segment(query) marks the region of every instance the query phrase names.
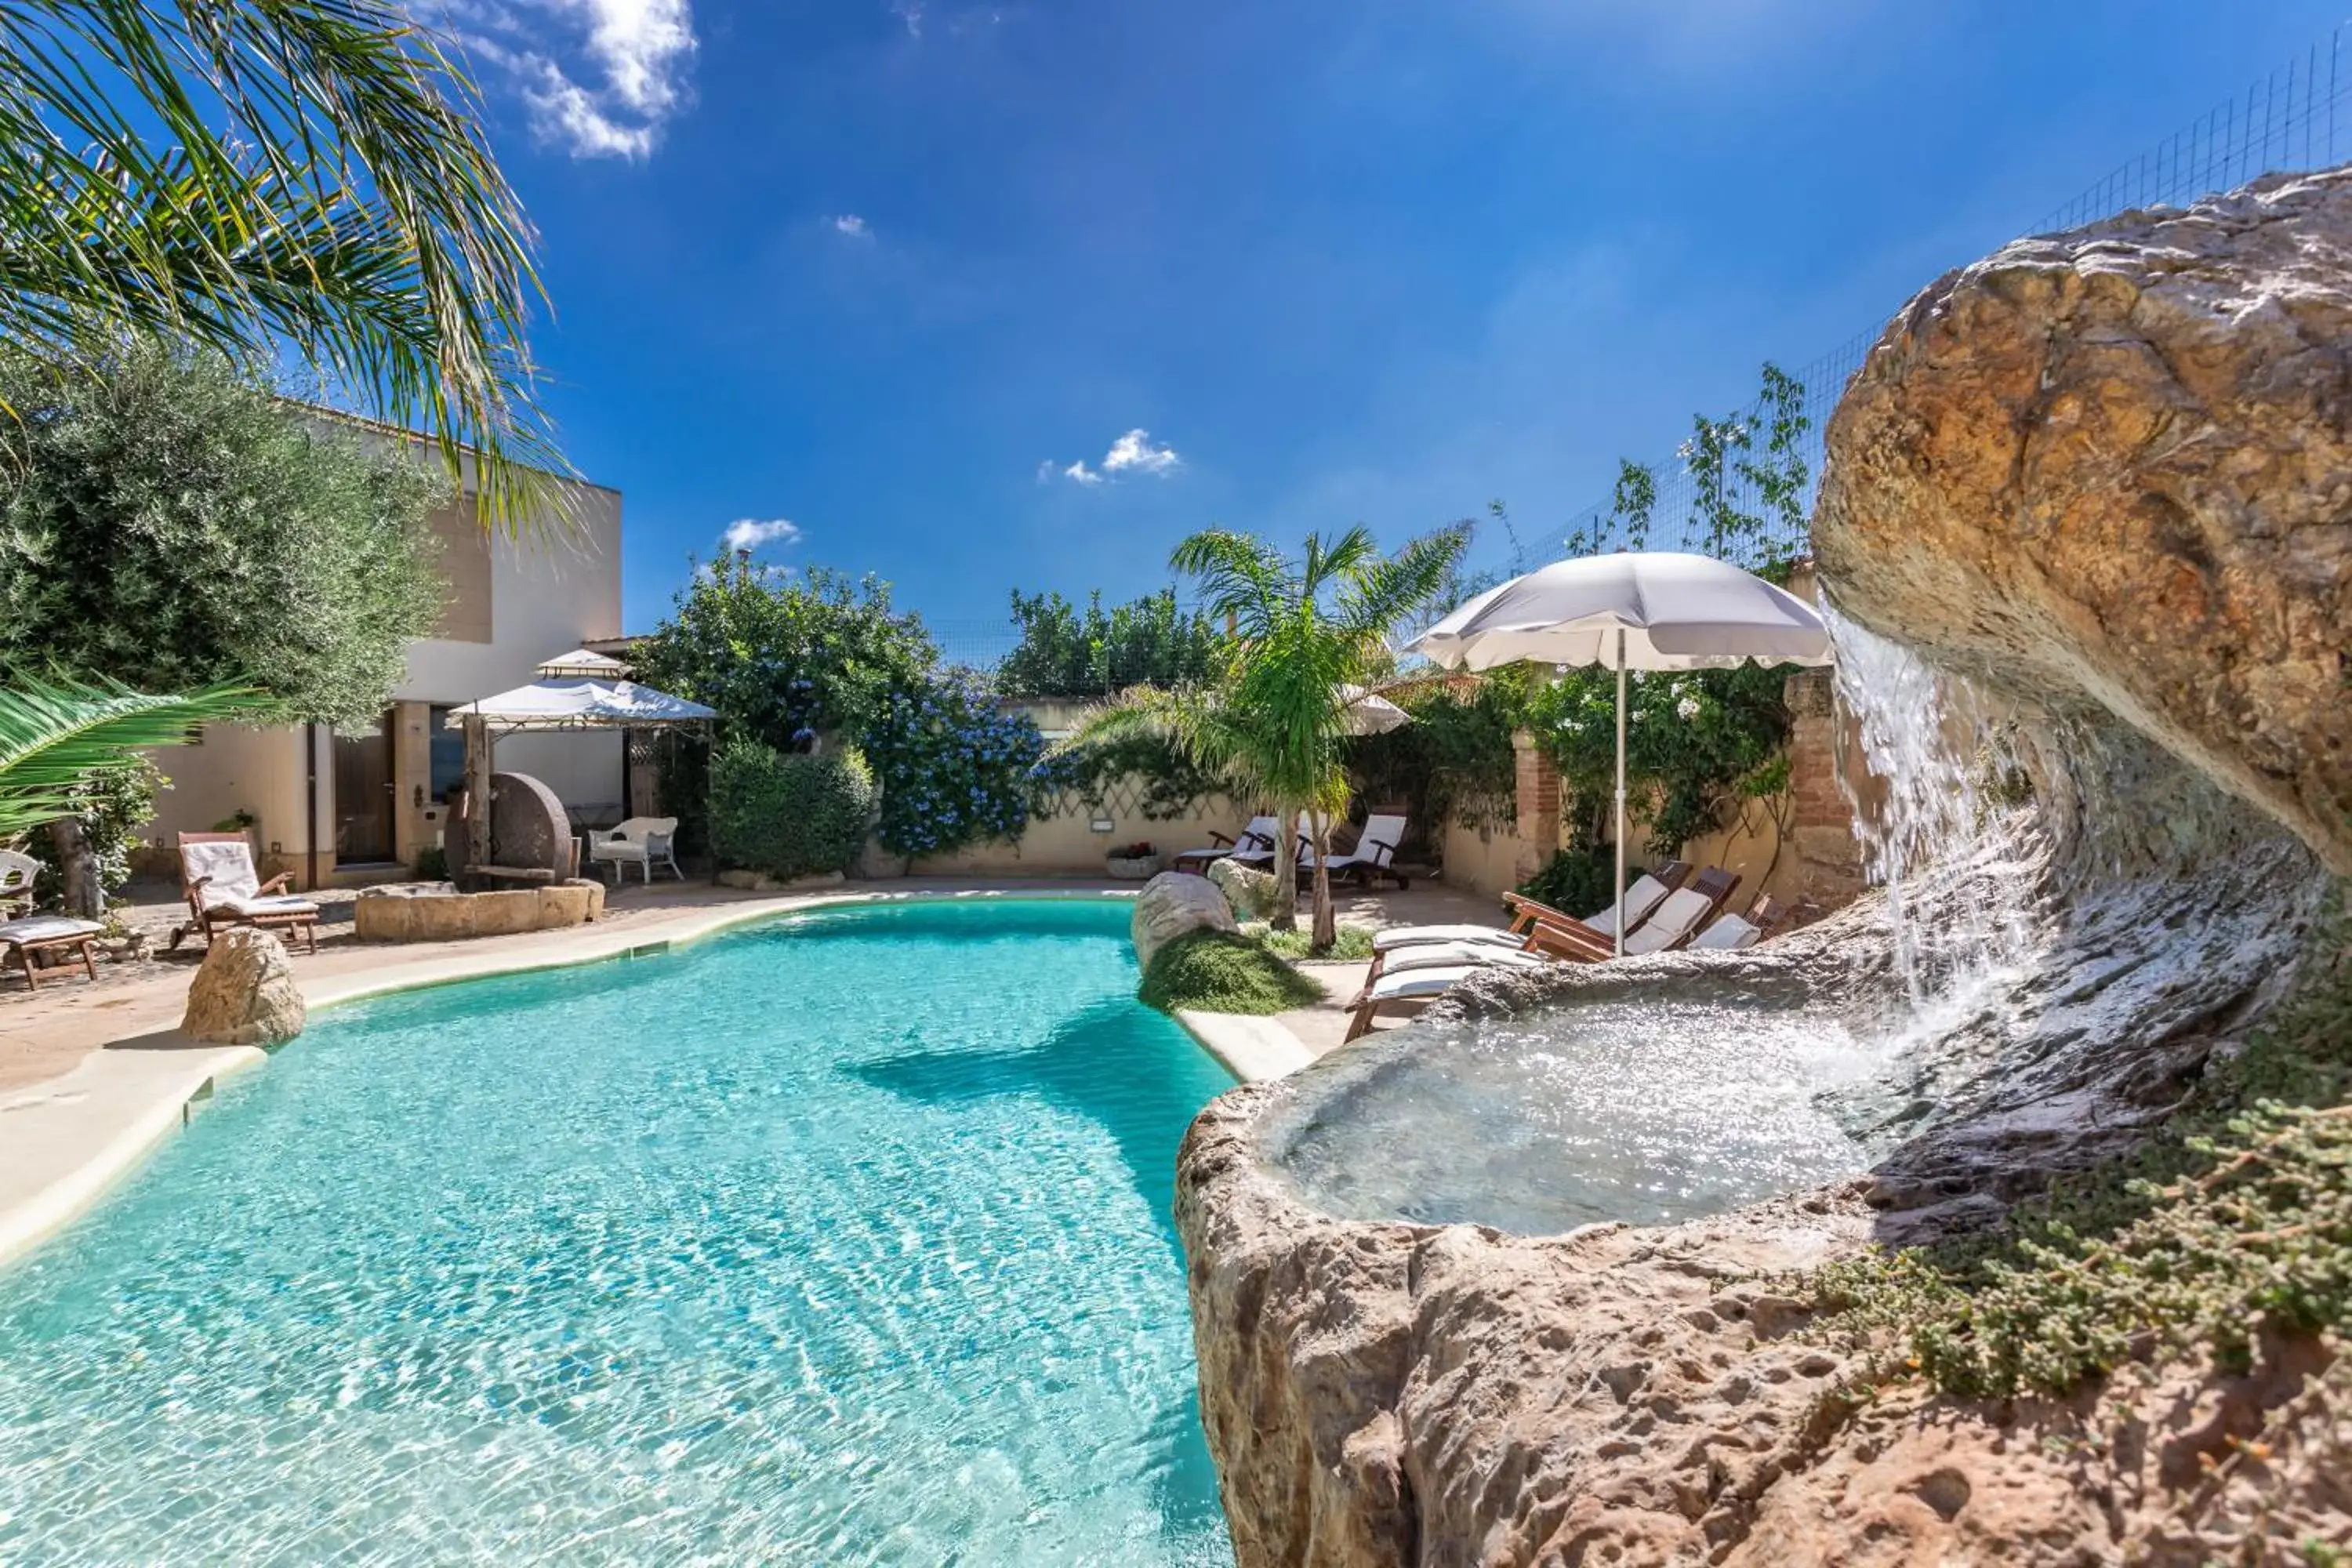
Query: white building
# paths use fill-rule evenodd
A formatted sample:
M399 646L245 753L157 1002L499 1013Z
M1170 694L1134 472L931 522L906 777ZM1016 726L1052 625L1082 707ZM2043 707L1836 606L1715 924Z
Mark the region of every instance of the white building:
M448 709L530 682L540 662L621 635L622 499L619 492L580 481L555 479L564 525L523 531L520 539L485 533L468 495L432 518L450 592L436 636L409 645L407 674L378 724L352 731L314 725L263 730L214 726L194 744L152 754L171 782L145 834L153 847L168 851L177 832L207 830L248 819L268 875L284 869L300 888L392 879L440 842L447 823L447 800L463 777L463 742ZM624 738L615 731L511 736L498 742L497 767L538 775L582 816L597 822L626 815Z

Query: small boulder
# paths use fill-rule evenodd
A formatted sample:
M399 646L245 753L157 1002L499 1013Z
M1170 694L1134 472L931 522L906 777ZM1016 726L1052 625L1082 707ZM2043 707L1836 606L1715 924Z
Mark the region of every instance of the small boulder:
M215 933L191 986L181 1030L192 1040L235 1045L271 1045L292 1039L303 1030L307 1011L284 946L273 932L240 926Z
M1256 868L1226 858L1212 862L1207 876L1221 889L1236 918L1246 921L1270 918L1276 903L1276 879L1272 871Z
M1139 965L1148 967L1154 954L1168 942L1190 931L1203 929L1234 932L1238 926L1221 889L1204 878L1168 871L1153 878L1138 896L1131 919L1131 934Z

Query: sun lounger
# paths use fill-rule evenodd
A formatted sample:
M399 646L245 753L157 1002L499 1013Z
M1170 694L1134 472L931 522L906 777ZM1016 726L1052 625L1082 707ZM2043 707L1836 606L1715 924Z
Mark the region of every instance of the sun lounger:
M1324 863L1328 876L1334 879L1349 879L1368 884L1381 879L1392 879L1401 892L1410 885L1407 878L1393 868L1393 857L1405 834L1409 820L1402 815L1376 814L1369 817L1353 850L1329 857ZM1311 872L1317 861L1310 844L1301 843L1300 866L1302 872Z
M239 925L285 929L302 933L310 952L315 952L319 906L305 899L281 895L290 878L283 872L265 884L258 879L248 840L243 833L181 833L177 841L182 868L183 891L191 911L191 921L174 929L168 946L174 948L188 935L201 931L208 943L218 927Z
M1787 910L1769 895L1759 895L1744 916L1726 912L1699 932L1689 943L1690 950L1738 951L1752 947L1764 939L1786 918Z
M96 981L92 941L105 929L100 923L54 915L33 915L0 923L0 952L16 956L30 990L37 990L36 954L77 950L89 979Z
M1561 925L1538 918L1529 927L1518 951L1491 942L1404 944L1377 954L1365 990L1353 1001L1349 1041L1367 1033L1384 1005L1431 999L1468 975L1498 967L1537 967L1551 960L1587 963L1606 962L1615 956L1614 936L1599 936L1582 921ZM1627 956L1660 952L1683 944L1727 900L1741 879L1718 868L1707 868L1690 886L1669 892L1648 920L1627 934L1624 950Z
M1392 927L1375 932L1372 940L1376 955L1402 946L1433 943L1479 942L1510 948L1525 947L1527 931L1538 921L1566 930L1583 929L1608 940L1613 936L1614 906L1586 921L1519 894L1505 895L1513 915L1507 930L1475 924L1440 924ZM1672 860L1654 872L1643 874L1628 889L1623 902L1638 921L1690 874L1689 864Z
M1529 928L1519 949L1500 948L1486 943L1463 944L1448 960L1442 955L1449 944L1434 943L1399 948L1377 960L1364 989L1349 1005L1353 1015L1346 1039L1352 1040L1370 1031L1374 1018L1388 1005L1432 999L1468 975L1501 968L1540 968L1558 961L1585 961L1583 950L1558 928L1538 921Z
M1276 837L1279 831L1279 819L1272 816L1254 816L1239 834L1231 837L1212 829L1213 846L1179 852L1172 860L1173 869L1204 875L1209 866L1220 858L1235 858L1245 863L1272 858Z

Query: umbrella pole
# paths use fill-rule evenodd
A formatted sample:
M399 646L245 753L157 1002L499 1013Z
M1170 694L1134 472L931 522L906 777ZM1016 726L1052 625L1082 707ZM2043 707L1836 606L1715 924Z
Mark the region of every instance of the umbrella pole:
M1623 901L1625 877L1626 787L1625 780L1627 682L1625 658L1625 632L1622 626L1616 632L1617 689L1616 694L1615 810L1614 856L1615 859L1614 939L1615 956L1623 956L1626 921Z

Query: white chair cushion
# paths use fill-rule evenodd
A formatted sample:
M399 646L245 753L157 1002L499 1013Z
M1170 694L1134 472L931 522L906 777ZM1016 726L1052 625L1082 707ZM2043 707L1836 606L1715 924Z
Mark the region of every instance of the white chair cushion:
M1760 929L1737 914L1726 914L1711 924L1690 942L1691 948L1722 951L1739 951L1755 945L1763 936Z
M1392 973L1385 973L1370 987L1369 995L1373 1002L1405 1000L1439 994L1465 978L1480 972L1483 966L1457 965L1407 969Z
M1445 942L1415 945L1391 950L1382 960L1382 976L1410 969L1468 965L1531 968L1540 967L1552 961L1540 954L1496 944L1475 942Z
M318 905L305 899L294 896L273 896L231 900L211 900L208 909L223 909L243 917L318 914Z
M56 915L37 915L0 923L0 943L13 945L67 937L97 934L105 929L100 923Z
M1693 889L1681 889L1667 896L1649 921L1626 935L1622 951L1628 955L1644 954L1664 951L1685 935L1704 918L1711 905L1707 896Z
M206 908L259 895L259 881L248 844L242 840L190 844L180 847L185 876L191 883L208 878L198 890L200 901Z
M1629 921L1628 930L1650 914L1667 895L1667 889L1654 878L1645 872L1627 888L1620 904L1625 910ZM1591 917L1582 922L1606 936L1613 937L1616 931L1619 906L1613 906Z
M1435 942L1480 942L1515 947L1524 946L1524 938L1496 928L1474 924L1434 924L1429 925L1391 927L1375 932L1372 941L1374 952L1382 952L1400 946Z

